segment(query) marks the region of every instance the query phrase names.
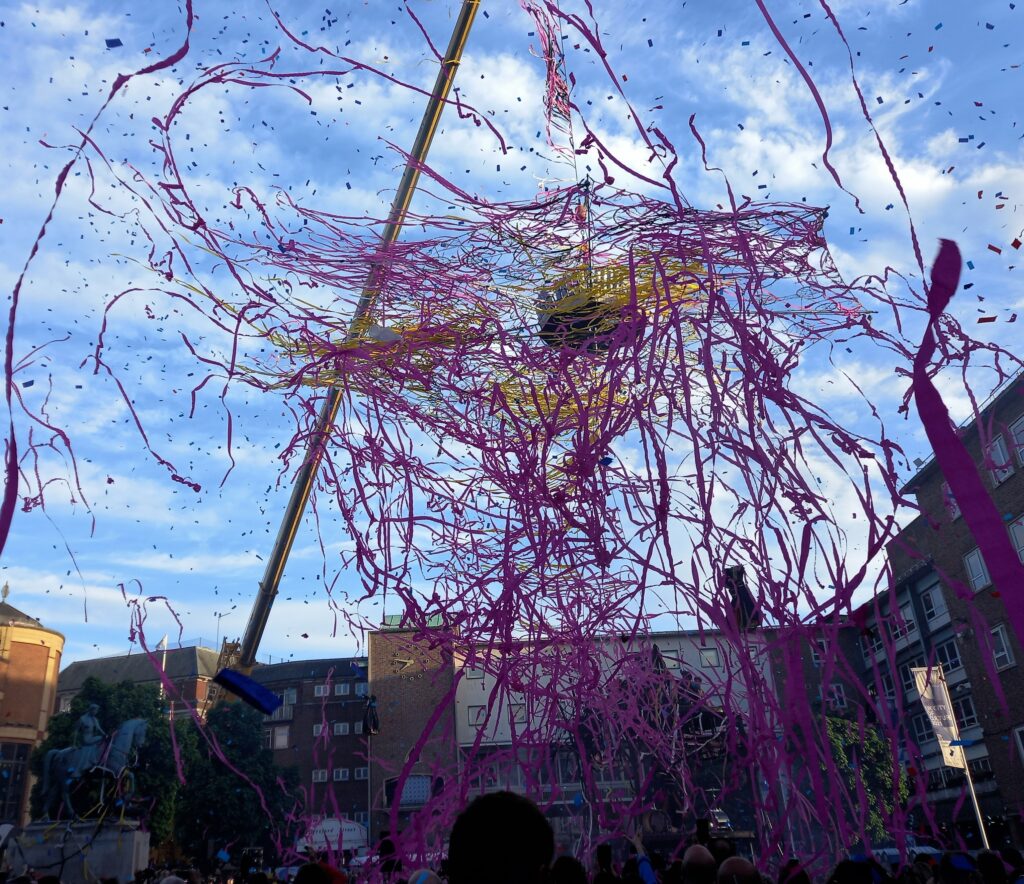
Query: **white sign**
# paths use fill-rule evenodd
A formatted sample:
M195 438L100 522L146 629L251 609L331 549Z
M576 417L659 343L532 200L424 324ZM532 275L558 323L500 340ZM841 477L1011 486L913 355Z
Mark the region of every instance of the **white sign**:
M943 671L940 666L933 669L923 668L912 668L915 684L942 751L943 762L946 766L964 769L968 768L962 745L951 745L958 743L960 739Z
M307 837L298 841L296 847L299 853L308 847L317 850L351 850L355 852L368 846L367 828L351 820L328 817L316 822L309 830Z

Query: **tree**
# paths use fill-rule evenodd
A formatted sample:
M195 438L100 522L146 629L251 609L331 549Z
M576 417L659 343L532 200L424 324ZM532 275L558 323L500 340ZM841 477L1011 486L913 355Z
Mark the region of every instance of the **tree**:
M271 751L263 747L263 718L258 712L240 703L218 705L208 714L206 739L201 737L200 747L180 795L175 835L182 850L195 859L202 859L222 849L236 855L245 847L262 847L266 860L278 854L278 845L291 840L286 821L292 818L298 776L296 770L276 768Z
M829 716L826 720L826 728L834 760L838 770L843 774L851 794L856 795L860 783L867 806L866 829L873 839L883 843L890 837L887 823L895 809L894 794L900 804L906 801L910 793L909 776L901 770L898 789L894 790L893 772L894 768L892 749L879 728L868 723L861 726L855 721Z
M47 738L34 752L30 762L32 771L38 779L31 796L31 809L34 818L39 818L42 808L42 767L48 750L72 745L74 725L91 704L97 704L97 717L103 729L109 736L119 724L134 718L144 718L148 723L146 742L138 752L138 763L134 770L136 800L126 816L140 819L149 829L154 846L161 844L172 834L176 802L179 790L178 763L186 770L196 750L195 733L183 720L174 723L177 752L172 744L171 727L165 702L156 686L125 682L111 685L91 676L84 683L80 692L72 701L69 711L55 715L50 720ZM76 811L83 815L92 807L94 817L103 811L96 809L99 792L99 783L87 777L73 793Z

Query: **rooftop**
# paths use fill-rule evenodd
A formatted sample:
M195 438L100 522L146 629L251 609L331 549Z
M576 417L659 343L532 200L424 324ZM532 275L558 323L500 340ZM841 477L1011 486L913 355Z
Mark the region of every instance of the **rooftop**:
M159 681L159 667L164 664L167 676L172 680L192 678L212 678L216 672L219 655L213 649L197 647L169 648L166 652L166 663L163 650L151 650L152 658L143 651L125 655L97 658L70 663L58 676L58 693L79 691L87 678L94 677L111 684L123 682L142 683Z

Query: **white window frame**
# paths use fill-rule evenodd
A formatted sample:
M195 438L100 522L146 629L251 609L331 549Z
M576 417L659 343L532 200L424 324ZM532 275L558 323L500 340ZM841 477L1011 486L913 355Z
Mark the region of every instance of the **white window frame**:
M509 708L510 722L518 725L525 724L527 720L525 703L510 703Z
M368 780L368 766L362 766L354 768L354 780Z
M921 747L930 740L935 740L934 730L926 713L922 712L912 717L910 721L910 727L911 735L917 745Z
M950 516L951 520L955 521L961 517L961 510L959 505L952 493L948 482L943 482L941 488L943 498L943 502L946 509Z
M483 705L471 705L467 707L467 719L470 726L478 727L482 725L486 719L487 706Z
M884 697L889 700L895 700L896 696L896 688L895 681L891 672L885 672L880 675L880 681Z
M907 637L917 629L916 623L913 617L913 612L911 604L900 606L898 615L893 617L891 622L890 633L893 640L896 641Z
M938 586L933 586L922 591L919 596L926 621L930 622L938 617L938 610L935 604L934 595L938 590Z
M964 566L971 586L974 592L979 592L991 585L991 581L986 564L979 548L974 548L963 557Z
M286 688L282 693L283 706L293 706L297 703L298 693L296 688L292 687L290 688Z
M333 734L336 736L345 736L349 735L350 729L350 723L346 721L347 722L334 722L333 727Z
M289 747L290 739L290 725L274 726L273 749L285 749Z
M334 692L335 696L345 696L350 694L351 686L349 682L345 681L340 681L335 683L334 688Z
M1008 448L1005 437L1001 434L994 436L989 446L987 454L987 465L994 486L998 486L1007 480L1014 472L1013 459Z
M325 684L318 684L314 686L314 696L317 698L321 698L329 696L329 685Z
M956 698L952 701L954 716L958 726L962 731L980 724L976 706L970 693L966 693ZM964 706L969 706L969 710L965 710Z
M267 749L273 749L273 729L268 727L263 730L262 741L262 748Z
M1014 729L1014 735L1016 739L1016 748L1017 752L1016 763L1020 764L1022 759L1024 759L1024 726L1019 726Z
M1012 440L1017 453L1018 460L1021 466L1024 467L1024 416L1021 416L1011 425L1009 429Z
M963 667L963 658L959 650L956 638L951 638L936 645L934 649L936 661L942 666L943 671L948 679L949 675L957 671ZM955 655L956 665L951 665L951 660L942 660L943 655L949 657Z
M312 782L317 783L324 783L328 782L328 769L312 769Z
M1024 515L1011 522L1009 527L1011 539L1022 562L1024 562Z
M354 722L353 733L356 735L361 735L363 732L363 722L361 721Z
M355 684L355 695L359 697L364 697L368 695L368 682L360 682Z
M484 670L471 667L466 667L465 676L468 679L474 680L483 679L484 675Z
M1009 635L1005 624L999 624L991 629L993 656L997 671L1001 671L1013 667L1016 663Z
M916 683L911 668L921 668L926 666L926 662L923 657L917 656L901 666L899 672L901 683L905 694L916 689Z
M349 768L345 767L333 769L333 780L336 782L345 782L349 780L350 776Z
M823 699L825 704L830 711L842 711L847 709L848 703L845 690L845 686L839 682L835 682L823 688Z
M312 732L314 737L321 737L324 731L324 727L323 723L314 723L312 726Z
M698 654L701 668L708 669L718 668L721 664L719 648L717 646L699 647Z

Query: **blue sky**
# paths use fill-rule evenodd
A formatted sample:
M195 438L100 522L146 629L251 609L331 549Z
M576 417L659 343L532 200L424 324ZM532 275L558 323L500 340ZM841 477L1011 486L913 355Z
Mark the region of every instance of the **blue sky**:
M18 368L16 383L27 404L46 413L71 436L87 508L69 480L70 461L59 449L42 453L38 470L48 481L46 507L18 513L1 565L15 604L67 634L67 660L128 650L131 618L120 584L134 604L148 598L146 632L154 641L166 631L187 639L215 634L240 634L287 496L279 456L294 428L284 402L237 386L229 391L236 465L229 476L220 382L200 390L192 417L189 391L203 376L180 335L215 353L227 344L171 299L144 291L124 298L110 312L107 358L131 397L153 445L203 488L198 494L173 481L148 453L113 381L89 363L108 301L121 291L155 285L133 216L113 217L91 206L89 171L80 160L28 274L17 324L16 361L47 340L62 339ZM691 115L708 148L708 164L722 168L738 195L831 206L825 234L844 278L885 272L916 273L906 214L857 102L845 48L817 2L769 2L773 18L821 90L836 136L831 158L847 189L861 198L862 213L823 168L824 130L813 99L752 1L644 3L642 16L621 3L594 3L609 61L637 115L664 130L680 156L676 179L693 205L711 208L725 199L721 174L705 172L687 122ZM839 0L831 4L854 51L857 78L903 183L928 262L940 237L956 239L970 265L952 309L976 338L1014 348L1020 325L1008 321L1024 308L1013 241L1023 237L1024 127L1020 123L1022 7L1006 2ZM185 108L171 137L197 199L216 217L238 183L268 195L276 185L308 205L343 214L384 211L402 167L388 143L410 146L423 99L368 73L305 80L312 104L285 89L206 88ZM55 175L116 78L174 50L184 36L183 10L173 4L106 3L7 4L2 15L3 160L6 185L0 211L0 274L8 297L51 202ZM510 146L505 155L488 129L448 112L430 159L436 170L471 192L516 199L575 175L543 142L542 63L531 53L533 24L516 4L484 2L456 82L463 100L485 113ZM152 124L206 67L228 61L256 62L281 46L280 70L314 70L328 63L288 45L264 4L198 3L190 53L176 68L132 81L101 118L94 138L117 174L159 172ZM360 595L354 576L337 572L338 554L348 542L328 505L320 513L322 548L311 520L300 533L263 646L263 658L349 653L358 647L326 599L324 584L337 579L334 605ZM294 33L420 86L429 87L437 70L422 33L402 5L356 2L318 7L289 2L273 6ZM895 413L904 388L890 356L862 346L837 358L839 369L811 353L794 383L849 427L864 421L864 406L839 368L869 390L889 433L914 457L927 456L919 425ZM604 141L636 168L660 175L595 58L582 47L566 52L577 81L574 97ZM449 0L421 0L410 7L436 46L445 46L458 4ZM93 152L98 204L128 213L136 209ZM968 415L968 399L952 375L941 386L957 416ZM42 431L17 412L20 444ZM980 370L971 382L982 397L991 389L992 376ZM380 601L359 607L370 620L380 615Z

